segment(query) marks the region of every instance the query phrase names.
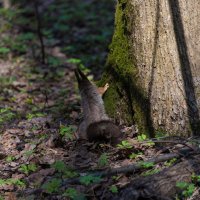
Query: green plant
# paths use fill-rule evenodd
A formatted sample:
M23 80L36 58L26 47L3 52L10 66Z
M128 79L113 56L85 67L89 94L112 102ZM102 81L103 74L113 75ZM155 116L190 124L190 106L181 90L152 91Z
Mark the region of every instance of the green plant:
M0 110L0 125L1 125L6 122L11 120L16 116L12 111L10 108L3 108L1 109Z
M99 167L103 167L107 165L108 163L108 157L106 153L103 153L98 160L98 165Z
M133 153L129 155L130 160L131 159L134 159L144 154L141 152L137 152L139 153Z
M10 100L12 102L14 102L18 99L15 97L11 97Z
M6 47L0 47L0 55L5 55L9 53L10 53L10 49Z
M46 190L48 193L52 193L58 191L58 190L61 185L61 181L62 183L61 179L55 178L54 178L48 182L44 184L43 184L42 188Z
M30 120L34 118L41 117L43 117L47 115L44 113L37 113L31 114L33 113L28 113L26 116L27 119Z
M66 61L69 63L71 63L76 65L85 73L87 73L91 71L83 65L81 59L73 58L71 58Z
M65 71L63 70L60 70L56 71L55 77L56 76L60 78L64 77L65 75ZM65 88L65 90L66 90L66 89Z
M6 159L7 162L11 162L15 160L16 158L14 156L10 155L11 156L7 156Z
M142 134L140 135L137 138L139 142L144 142L143 145L145 145L145 146L150 146L151 147L155 145L155 143L153 141L145 141L145 140L147 140L147 136L145 134ZM144 141L145 141L145 142Z
M115 194L118 193L118 189L117 186L113 185L109 187L109 190L113 193Z
M140 162L138 163L139 165L140 166L144 168L149 168L155 166L154 162Z
M195 183L200 183L200 175L195 175L197 174L193 173L191 179L192 177L192 181Z
M52 164L52 167L58 171L59 172L64 172L66 170L66 166L64 162L62 161L56 161L56 162Z
M112 176L112 179L116 181L117 181L122 177L118 175L119 176Z
M21 39L17 37L19 36L14 37L11 39L10 40L10 36L9 34L7 35L2 38L1 45L10 49L10 51L18 53L26 53L26 52L28 48L28 44L27 44L23 41L19 40Z
M25 53L28 49L30 42L32 43L36 38L36 34L29 32L24 33L12 34L13 30L16 29L16 25L27 25L30 19L28 19L24 17L22 17L22 13L23 13L25 9L22 9L18 8L16 9L7 9L6 11L1 9L0 11L1 19L1 27L0 32L2 36L1 37L0 45L2 48L1 47L1 52L0 54L5 54L10 52L15 53Z
M59 130L60 134L61 135L65 137L70 140L73 140L73 136L75 129L74 127L70 125L68 126L61 125L60 128L60 132Z
M77 189L72 188L68 188L64 193L63 196L68 197L73 200L86 200L85 196L83 196L85 195L81 193L76 190Z
M138 141L142 142L143 141L147 139L147 136L144 134L142 134L137 137Z
M146 142L148 143L145 143L143 144L150 147L155 146L155 143L151 141Z
M30 174L28 173L33 172L37 170L37 166L33 163L34 164L27 164L29 165L23 164L21 165L19 169L20 171L26 174Z
M56 67L62 65L63 63L59 58L55 57L51 57L53 56L49 57L48 58L48 64L53 67Z
M49 136L47 134L41 133L43 134L38 134L37 137L42 140L47 139Z
M196 188L194 184L193 183L181 182L177 182L176 184L176 188L177 187L182 190L182 195L187 198L188 197L192 196L192 195L194 192Z
M19 179L15 179L11 178L9 179L0 179L0 186L9 185L13 185L21 187L25 187L25 183L21 180Z
M9 76L0 76L0 84L4 86L7 86L12 84L16 79L16 77L12 76L7 77Z
M18 35L18 40L22 42L23 42L35 39L36 37L37 36L33 33L31 32L25 32L27 33L22 33Z
M82 61L79 59L75 58L71 58L67 60L68 63L77 64L81 64Z
M29 151L25 151L24 154L27 158L28 157L34 154L34 150L27 150Z
M30 97L26 99L25 102L26 103L30 105L34 104L33 103L33 98Z
M87 186L93 183L97 183L101 181L102 180L100 176L87 175L87 176L80 177L80 182L85 185Z
M147 176L155 174L161 171L159 170L161 169L153 169L149 170L145 172L142 173L142 176Z
M77 190L73 188L69 188L64 192L63 196L68 197L74 200L76 197L77 199L78 194Z
M67 95L69 91L69 89L67 88L61 88L59 92L59 95L62 96L62 97Z
M174 158L170 160L165 162L164 165L168 167L174 164L177 160L178 159Z
M125 140L123 141L119 144L116 146L120 149L131 149L133 147L132 144L131 144L127 141Z
M66 165L63 161L56 161L56 162L52 164L52 167L58 171L60 173L66 178L69 178L76 177L78 174L67 166Z
M38 125L33 125L30 130L33 131L37 130L41 127L36 126Z
M165 133L161 131L155 133L155 137L158 139L163 137L166 136L166 133Z

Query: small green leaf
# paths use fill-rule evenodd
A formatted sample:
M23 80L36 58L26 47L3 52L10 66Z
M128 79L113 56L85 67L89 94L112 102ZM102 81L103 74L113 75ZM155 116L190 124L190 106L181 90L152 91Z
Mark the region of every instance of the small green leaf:
M11 162L15 160L15 157L13 156L7 156L6 159L7 162Z
M183 189L187 188L188 184L187 182L178 182L176 183L176 187L177 187L181 189Z
M77 191L77 190L73 188L69 188L64 192L63 196L66 197L68 197L73 200L86 200L85 195Z
M118 189L115 185L111 185L113 186L110 186L109 190L113 193L115 194L118 193Z
M103 167L107 165L108 163L108 157L106 153L103 153L100 157L98 161L98 165L99 167Z
M155 174L161 171L159 170L161 169L152 169L147 171L143 173L142 172L142 176L147 176Z
M61 125L60 128L60 134L70 140L73 140L74 136L74 134L75 128L73 126L69 125L70 126L65 126Z
M80 64L81 62L81 60L76 58L70 58L72 59L68 59L67 62L69 63L76 64Z
M42 188L44 189L49 193L57 192L59 188L61 185L61 179L59 179L55 178L51 180L43 185Z
M31 172L33 172L37 170L37 166L33 163L34 164L27 164L29 165L22 164L19 169L19 171L24 172L22 173L29 174Z
M83 184L87 186L93 183L97 183L101 181L102 180L101 177L97 176L89 175L81 177L80 178L80 182Z
M64 172L66 170L66 166L64 162L62 161L57 161L53 164L52 165L53 169L54 168L59 172Z
M147 136L144 134L139 135L137 138L139 139L137 140L141 142L147 139Z
M69 197L69 198L73 199L77 197L78 193L76 189L72 188L68 188L64 193L63 196Z
M145 168L149 168L155 166L154 162L139 162L141 163L137 163L142 167Z
M134 159L144 154L141 152L137 152L139 153L133 153L129 155L130 160L131 159Z
M176 185L176 187L180 188L182 190L182 194L184 197L188 197L192 196L192 195L194 192L196 188L194 184L185 182L177 182Z
M4 55L9 53L10 51L10 49L5 47L0 47L0 54L4 54Z
M118 148L123 149L131 149L133 147L132 144L129 143L129 142L125 140L123 141L119 144L117 146Z

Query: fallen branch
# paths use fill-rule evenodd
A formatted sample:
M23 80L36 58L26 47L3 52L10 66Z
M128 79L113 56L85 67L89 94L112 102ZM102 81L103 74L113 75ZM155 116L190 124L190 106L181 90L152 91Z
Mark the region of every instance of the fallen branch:
M160 172L156 174L145 177L140 177L135 179L123 189L120 192L114 199L117 200L123 200L132 199L136 200L143 199L166 200L170 200L175 199L176 194L181 193L180 188L176 187L177 182L184 182L191 183L192 181L192 175L196 174L200 174L200 155L196 155L186 159L183 161L171 167L167 168ZM195 198L198 199L200 198Z
M116 168L112 169L108 169L104 171L95 171L84 173L82 173L80 177L67 179L62 181L62 187L65 187L70 184L81 184L80 182L80 178L81 177L90 175L92 176L109 177L118 174L128 173L130 172L132 173L144 168L144 165L141 163L135 163L130 165ZM155 164L162 162L164 162L172 159L175 158L187 157L187 156L200 153L200 152L196 151L194 151L190 148L181 148L183 149L179 149L176 153L171 153L158 156L145 161L144 161L145 163L149 162L153 162ZM31 194L44 192L43 191L41 188L36 188L38 189L31 189L25 192L30 195Z
M183 141L179 140L178 141L168 140L148 140L146 141L138 142L144 144L145 142L145 144L150 142L157 143L167 143L176 144L180 144L191 149L195 151L196 150L198 149L194 147L195 146L189 145L187 140L181 140Z
M109 177L118 174L127 173L131 172L135 172L139 170L144 168L144 166L140 163L135 163L130 165L116 168L112 169L109 169L105 171L92 172L84 173L82 176L92 175L93 176ZM189 155L190 154L193 152L193 153L195 152L190 149L192 148L182 148L184 149L180 149L177 153L171 153L158 156L145 161L143 162L152 162L155 164L162 162L164 162L170 160L174 158L178 158ZM75 178L63 180L62 184L63 186L67 184L76 184L80 183L80 177L76 178Z

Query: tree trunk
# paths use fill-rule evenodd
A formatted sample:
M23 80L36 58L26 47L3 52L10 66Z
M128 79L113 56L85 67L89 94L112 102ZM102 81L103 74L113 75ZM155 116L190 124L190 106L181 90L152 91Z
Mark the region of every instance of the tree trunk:
M130 123L131 115L138 126L139 130L143 132L147 131L150 133L162 131L177 135L188 136L198 131L199 123L200 89L200 59L199 55L200 49L200 27L198 24L200 20L200 2L193 0L189 1L183 0L150 0L146 1L138 0L118 0L115 19L115 30L110 48L110 53L108 57L106 70L104 78L108 77L112 77L113 85L105 96L105 105L109 105L111 100L115 102L118 96L119 103L112 104L112 108L106 107L109 113L113 117Z
M9 9L11 6L10 0L3 0L3 6L5 9Z

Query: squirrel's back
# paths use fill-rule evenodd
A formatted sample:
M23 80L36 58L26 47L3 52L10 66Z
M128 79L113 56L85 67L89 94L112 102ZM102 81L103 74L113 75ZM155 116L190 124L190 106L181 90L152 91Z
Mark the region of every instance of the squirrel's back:
M78 137L83 139L87 139L90 141L103 141L107 142L116 143L121 136L121 133L118 127L110 120L109 119L105 111L104 104L101 96L98 91L97 87L90 82L80 69L76 69L75 74L77 79L81 97L81 104L83 112L83 120L79 126L78 131Z

